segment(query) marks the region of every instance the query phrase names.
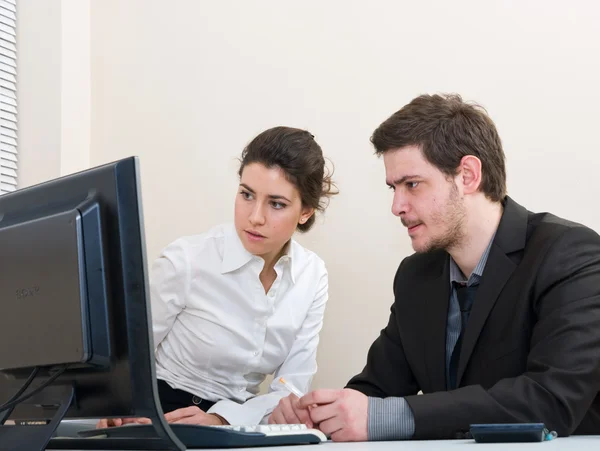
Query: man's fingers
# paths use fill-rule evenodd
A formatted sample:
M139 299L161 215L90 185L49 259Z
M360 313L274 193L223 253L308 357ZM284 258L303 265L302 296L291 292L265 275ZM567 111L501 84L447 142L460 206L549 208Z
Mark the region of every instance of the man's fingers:
M333 389L319 389L311 392L300 398L299 403L299 407L305 409L314 405L327 404L331 403L338 399L341 393L341 390Z
M310 417L308 410L299 407L299 400L297 396L293 394L281 399L278 406L278 410L281 416L283 416L283 420L285 424L306 424L308 428L313 428L313 423Z
M269 423L272 424L283 424L285 423L285 419L282 412L281 413L281 408L278 406L273 412L271 415L269 419Z
M330 439L335 442L345 442L350 441L346 438L345 433L346 432L342 429L339 430L329 435Z
M319 429L325 434L331 437L332 440L337 441L347 441L344 438L343 422L340 417L335 417L327 420L319 424Z
M301 424L302 422L298 417L294 411L290 405L290 407L284 410L283 412L285 419L285 424Z
M313 420L311 418L308 410L302 409L298 409L296 413L299 419L300 424L304 424L309 428L313 428L314 426Z
M279 424L295 424L298 420L295 415L294 410L291 404L292 397L297 401L297 397L294 395L290 395L280 399L276 408L275 408L271 417L274 423Z
M282 399L280 403L282 412L285 420L285 423L290 424L300 424L301 422L293 408L292 403L297 402L297 398L295 395L291 395Z
M269 424L305 424L312 429L313 425L307 410L298 407L298 398L294 395L289 395L289 396L281 399L269 418Z
M334 403L317 406L310 409L310 417L313 422L317 424L321 424L323 422L332 418L339 417L340 415L339 409L339 405Z
M293 408L296 415L300 424L306 424L307 427L311 428L315 427L312 420L308 409L301 408L299 404L299 399L294 399L291 403L292 408Z

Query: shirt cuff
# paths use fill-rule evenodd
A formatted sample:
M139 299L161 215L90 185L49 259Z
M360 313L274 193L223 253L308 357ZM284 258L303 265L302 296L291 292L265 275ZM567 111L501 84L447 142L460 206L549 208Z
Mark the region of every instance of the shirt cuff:
M415 426L413 413L410 407L404 398L394 397L382 398L368 397L368 440L372 441L383 440L391 440L410 439L414 434Z
M249 406L243 405L230 400L225 399L217 402L206 413L215 413L223 417L231 425L254 425L259 424L265 415L264 411L258 409L254 409Z

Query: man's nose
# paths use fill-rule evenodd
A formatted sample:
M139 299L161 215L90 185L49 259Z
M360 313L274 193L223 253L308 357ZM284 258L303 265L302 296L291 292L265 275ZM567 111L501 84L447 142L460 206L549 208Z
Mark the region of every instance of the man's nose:
M394 215L399 217L403 214L407 212L408 206L407 200L405 195L398 190L396 190L394 194L391 211Z

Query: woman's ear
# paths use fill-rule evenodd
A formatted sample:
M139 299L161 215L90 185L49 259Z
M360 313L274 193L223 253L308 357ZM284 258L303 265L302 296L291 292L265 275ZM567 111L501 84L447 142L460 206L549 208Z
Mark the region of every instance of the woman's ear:
M299 220L299 223L302 224L306 223L314 213L315 212L314 208L307 207L303 207Z

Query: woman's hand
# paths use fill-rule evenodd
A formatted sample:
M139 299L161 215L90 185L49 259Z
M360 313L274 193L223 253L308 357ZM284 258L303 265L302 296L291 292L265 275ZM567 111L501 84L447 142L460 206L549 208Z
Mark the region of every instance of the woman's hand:
M208 414L202 411L198 406L189 406L191 407L181 408L165 414L165 418L168 423L203 425L224 425L228 424L227 421L218 415L214 414Z
M197 406L184 407L165 414L165 418L168 423L188 424L199 425L225 425L230 424L223 418L216 414L208 414L203 411ZM100 419L95 428L103 428L119 426L127 424L151 424L151 420L147 418L114 418L110 419Z
M96 428L104 428L120 426L127 424L134 424L132 423L141 424L151 424L150 419L146 418L112 418L110 419L102 419L97 423Z

